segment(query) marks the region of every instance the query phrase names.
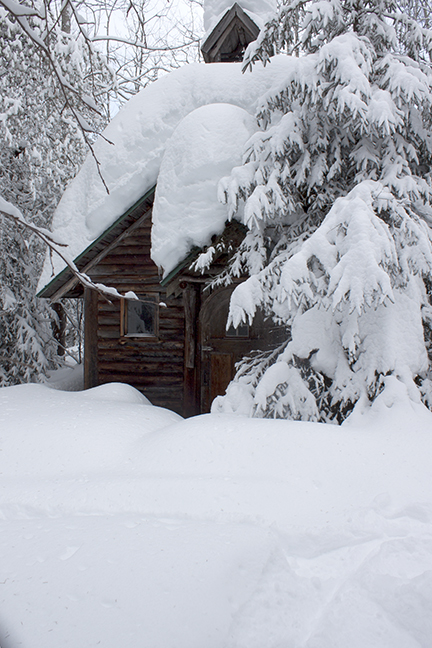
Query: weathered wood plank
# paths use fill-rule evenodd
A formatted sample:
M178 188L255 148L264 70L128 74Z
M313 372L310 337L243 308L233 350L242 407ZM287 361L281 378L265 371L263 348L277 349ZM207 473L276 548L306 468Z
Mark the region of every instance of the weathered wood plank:
M155 387L155 379L153 375L139 374L132 377L130 373L123 373L107 371L107 372L100 371L99 378L101 382L125 382L137 387L146 385L151 386L156 390L158 390L163 387L165 388L168 386L178 388L180 394L183 389L183 380L179 378L177 381L168 376L157 376L157 387Z
M98 343L101 350L104 351L110 349L116 349L123 348L125 353L134 352L137 348L142 349L142 342L136 341L132 338L125 340L123 345L119 348L119 343L117 339L111 340L103 340L99 339ZM164 353L173 353L177 351L183 353L183 341L175 340L171 340L169 341L164 341L163 347ZM146 344L146 354L153 353L151 352L158 353L162 350L160 344L156 343L153 347L149 340Z
M94 291L86 288L84 293L85 307L84 338L85 342L84 347L84 388L87 389L98 385L98 368L97 363L98 359L97 348L97 328L98 294Z

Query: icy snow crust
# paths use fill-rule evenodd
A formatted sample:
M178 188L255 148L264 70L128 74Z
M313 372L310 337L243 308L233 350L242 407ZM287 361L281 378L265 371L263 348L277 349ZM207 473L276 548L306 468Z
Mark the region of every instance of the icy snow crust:
M113 384L78 393L66 393L34 384L0 389L0 582L0 645L4 648L73 648L279 648L430 648L432 629L432 413L409 400L404 384L389 376L389 386L366 413L353 415L342 427L311 423L261 420L225 415L207 415L185 420L166 410L153 407L130 386Z
M254 115L258 98L275 84L282 82L290 65L290 58L282 56L272 59L272 64L264 68L255 64L253 73L242 74L240 64L192 64L172 72L146 88L128 102L110 123L95 145L95 153L101 165L101 171L110 193L106 193L92 156L88 156L82 168L65 192L56 210L53 221L53 229L57 237L67 243L69 255L75 258L82 252L156 183L163 155L171 137L182 120L199 107L211 104L232 104ZM54 270L48 257L40 279L38 291L47 285L65 266L60 258L53 258ZM171 230L171 237L176 240L182 235L178 230ZM217 208L217 195L209 197Z

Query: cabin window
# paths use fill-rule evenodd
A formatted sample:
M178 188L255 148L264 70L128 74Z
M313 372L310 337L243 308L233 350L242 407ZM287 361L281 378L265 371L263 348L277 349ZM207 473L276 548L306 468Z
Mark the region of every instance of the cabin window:
M249 327L248 325L244 323L240 323L236 329L232 325L227 329L226 333L226 337L234 338L235 337L248 338L249 336Z
M152 295L139 295L139 300L122 300L121 327L121 335L129 337L156 337L158 332L158 307L159 301L158 296Z

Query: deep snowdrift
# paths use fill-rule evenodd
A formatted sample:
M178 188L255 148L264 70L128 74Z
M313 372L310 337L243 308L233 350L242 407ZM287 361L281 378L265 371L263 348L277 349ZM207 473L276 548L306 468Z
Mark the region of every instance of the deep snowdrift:
M173 413L150 406L135 390L123 385L108 385L80 393L67 393L32 385L0 389L0 470L3 476L0 497L0 645L4 648L56 648L60 646L116 648L281 648L430 648L432 636L432 416L424 407L409 402L404 387L394 379L391 388L367 414L350 417L350 423L340 427L281 421L267 421L223 415L206 415L183 421Z

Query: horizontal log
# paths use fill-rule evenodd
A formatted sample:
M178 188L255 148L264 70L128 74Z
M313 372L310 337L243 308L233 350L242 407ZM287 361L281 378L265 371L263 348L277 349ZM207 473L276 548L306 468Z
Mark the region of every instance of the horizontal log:
M142 255L147 251L147 258L149 263L154 263L151 259L149 254L150 250L150 241L148 240L143 244L142 242L126 241L119 245L109 254L102 260L105 261L111 257L111 255L121 256L130 255Z
M172 307L168 306L167 308L163 307L160 307L159 312L159 322L177 322L180 327L184 319L183 309L176 306ZM102 322L102 318L107 317L116 318L120 318L120 304L119 302L115 308L102 305L98 308L98 318L99 326Z
M99 345L99 340L108 339L118 339L120 335L120 333L119 328L117 331L111 330L107 330L103 329L105 330L99 330L98 333L98 343Z
M111 255L107 256L104 260L99 262L97 266L99 268L104 268L107 266L116 266L127 267L132 266L136 271L147 266L154 271L156 267L152 261L150 261L148 256L141 252L140 254Z
M182 391L177 386L172 388L167 387L156 391L151 385L134 385L124 380L124 384L129 384L145 395L150 400L153 405L167 408L181 413L183 405L182 400ZM110 377L107 378L100 379L99 384L105 384L119 381Z
M149 220L146 220L141 223L131 231L125 239L128 238L132 238L137 235L141 235L144 233L150 235L152 226L151 219L147 219Z
M145 279L147 281L152 278L154 284L160 288L160 279L158 273L154 271L151 267L143 266L134 269L133 266L116 266L106 265L106 266L96 268L89 273L90 277L99 281L112 282L111 284L123 283L127 282L132 284L135 282L139 284Z
M184 329L184 318L182 315L177 317L173 312L173 315L169 317L159 317L159 325L160 329L172 329L174 326L180 332L182 333Z
M116 313L118 314L99 314L98 319L98 328L102 328L106 326L111 326L115 325L119 327L119 321L120 313Z
M119 245L114 248L110 254L117 255L121 255L128 252L132 249L138 250L138 253L142 253L143 250L150 260L151 248L151 239L150 235L142 235L124 241L123 245Z
M141 230L135 234L135 232L124 238L109 252L111 253L115 253L119 250L130 247L145 246L150 250L151 244L151 232Z
M117 350L110 349L98 354L98 359L100 363L108 363L131 364L135 363L150 364L154 365L158 364L166 366L173 365L183 366L183 353L164 352L148 353L121 353L121 349Z
M132 265L135 263L141 263L144 265L148 265L152 267L156 267L154 263L150 258L147 251L141 247L132 252L129 252L126 250L121 253L114 253L107 255L104 259L99 262L98 266L103 267L106 265L115 264Z
M154 378L157 374L170 375L170 372L177 377L183 375L184 367L183 359L170 360L169 362L161 358L122 359L117 357L112 358L99 358L98 366L102 368L107 372L110 371L128 374L132 380L136 373L142 372L147 374L151 372Z
M143 348L143 344L135 338L124 338L124 344L119 345L119 340L107 339L105 340L99 339L98 344L99 349L103 352L109 349L116 349L121 348L124 353L131 352ZM183 351L183 340L174 340L164 341L163 344L157 341L147 339L145 346L146 354L154 352L159 353L162 349L166 352L172 353L176 351Z
M112 339L106 340L100 340L98 345L101 355L109 354L113 352L121 354L124 358L138 356L152 357L163 356L168 358L172 355L179 356L183 354L184 345L182 340L174 339L176 340L158 341L152 338L147 338L145 342L141 343L134 343L136 338L120 338L116 344Z
M110 373L121 375L133 376L133 381L137 375L139 376L143 375L151 377L154 380L159 380L159 377L172 377L173 380L183 379L183 364L154 362L154 363L141 361L133 362L121 362L123 361L111 362L103 361L99 360L98 366L99 372Z
M98 314L104 314L108 313L119 314L121 309L120 304L121 303L119 299L115 299L111 303L104 300L98 302Z
M120 326L118 321L113 323L107 323L97 329L97 335L98 339L113 339L116 337L126 344L131 340L133 340L140 344L144 348L149 343L154 343L157 341L160 343L176 340L181 341L183 340L183 328L175 327L160 326L157 336L141 337L130 337L122 338L120 332Z
M183 416L183 403L179 400L178 395L170 394L159 397L150 393L144 387L141 391L146 398L156 407L161 407L168 410L175 412Z
M183 350L174 352L165 350L164 352L160 351L145 354L131 353L122 353L121 349L106 349L101 352L99 350L98 357L101 362L118 362L131 363L140 361L149 363L158 362L169 365L170 363L175 364L182 365L183 359Z
M151 400L156 399L160 400L169 398L175 401L182 402L182 392L179 386L169 387L168 386L160 389L156 389L151 385L138 385L136 388L145 393L150 395L148 397L151 395Z
M147 393L151 393L153 398L157 397L160 399L170 397L177 400L182 401L182 387L179 385L167 385L160 387L155 388L154 384L136 384L130 381L125 380L126 384L130 384L138 389ZM104 378L103 382L118 382L118 378L109 378L109 377L105 380Z
M175 331L177 330L172 331L161 329L160 328L159 335L159 339L161 343L164 343L176 340L182 341L182 345L184 346L183 331Z
M134 386L154 386L155 381L157 380L158 386L164 389L168 387L182 391L183 387L183 381L179 376L177 380L167 376L158 376L142 374L134 375L133 380L131 379L130 375L118 372L110 372L98 371L99 382L125 382Z

